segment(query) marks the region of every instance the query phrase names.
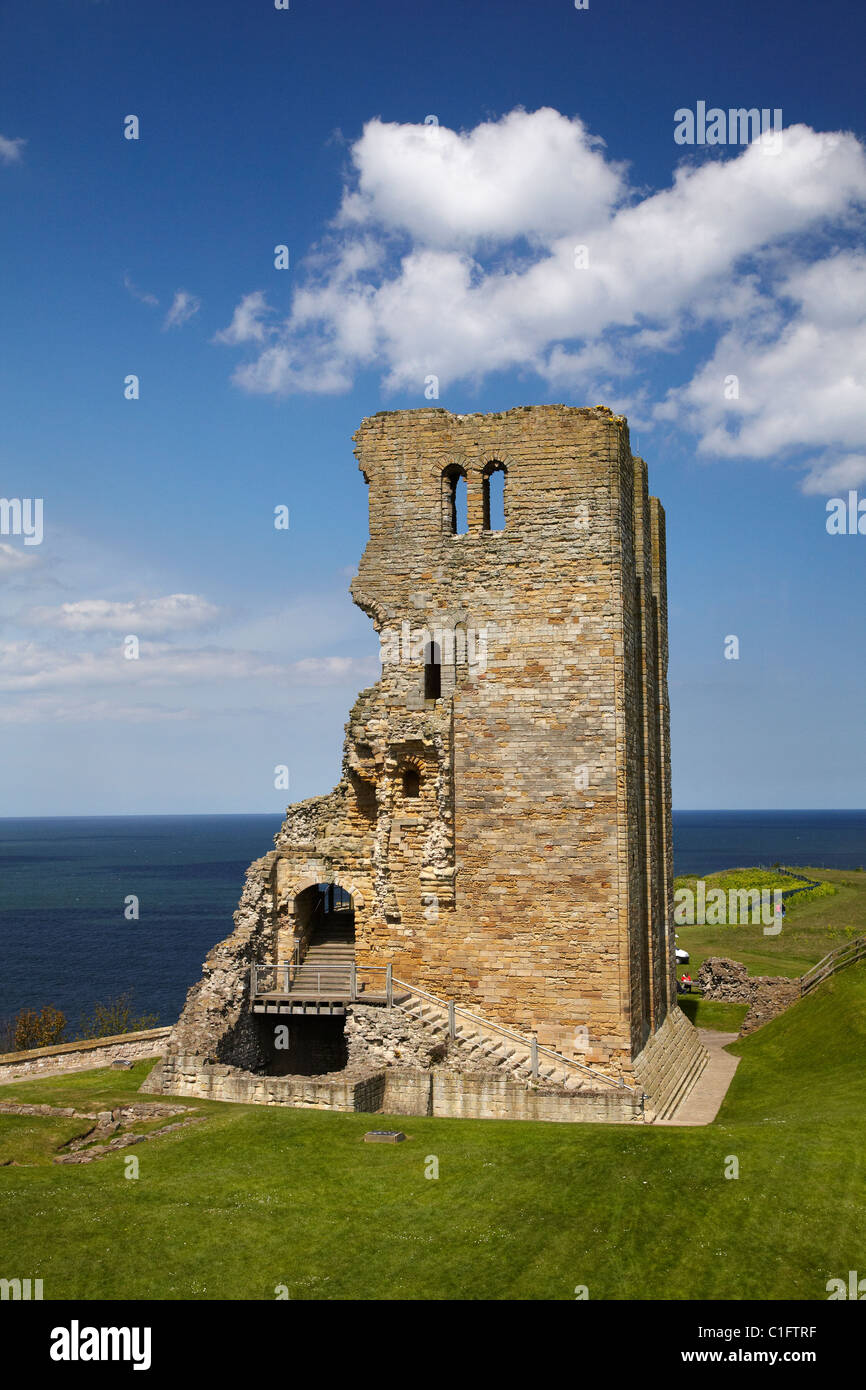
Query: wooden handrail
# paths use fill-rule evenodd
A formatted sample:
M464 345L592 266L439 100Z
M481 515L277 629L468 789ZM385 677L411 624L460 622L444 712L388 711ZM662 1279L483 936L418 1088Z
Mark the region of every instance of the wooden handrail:
M830 951L814 966L802 975L799 982L801 997L823 980L829 978L838 971L866 955L866 937L861 936Z

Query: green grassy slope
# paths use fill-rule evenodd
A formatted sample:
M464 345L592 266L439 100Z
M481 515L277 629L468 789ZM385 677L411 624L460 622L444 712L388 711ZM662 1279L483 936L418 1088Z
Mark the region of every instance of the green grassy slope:
M0 1167L0 1265L5 1276L43 1277L46 1298L271 1298L280 1283L297 1299L570 1299L582 1283L594 1299L691 1298L826 1298L826 1279L866 1267L866 1111L862 1094L866 1015L866 963L845 972L735 1048L743 1059L716 1124L700 1129L481 1122L319 1113L189 1101L208 1123L135 1147L141 1177L125 1180L123 1155L80 1168L51 1165L52 1145L62 1138L55 1120L0 1117L0 1157L28 1166ZM0 1099L106 1106L134 1094L149 1067L141 1063L132 1074L100 1073L2 1087ZM363 1144L365 1130L393 1126L408 1132L409 1142L394 1147ZM430 1155L439 1159L439 1179L424 1178ZM740 1161L739 1179L724 1178L732 1155Z
M799 976L828 952L859 935L866 935L866 873L852 870L842 871L806 868L801 872L834 888L832 896L805 894L789 899L782 931L776 937L764 936L762 925L708 926L676 926L677 944L689 952L691 960L687 968L694 979L702 961L710 956L728 956L745 963L751 975L774 975ZM742 870L732 873L703 876L708 888L720 886L727 890L731 887L762 886L760 870ZM678 878L675 885L694 887L695 879ZM764 874L768 881L776 876Z

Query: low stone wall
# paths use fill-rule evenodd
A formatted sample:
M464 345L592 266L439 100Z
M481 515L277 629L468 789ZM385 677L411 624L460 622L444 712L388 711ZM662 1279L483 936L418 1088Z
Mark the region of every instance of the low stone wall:
M233 1103L271 1105L350 1112L368 1110L374 1112L380 1109L385 1090L384 1075L380 1073L361 1075L346 1072L316 1076L280 1076L252 1073L229 1065L210 1062L200 1056L171 1054L155 1067L140 1089L144 1093L197 1097Z
M381 1110L388 1114L415 1116L433 1116L433 1074L430 1070L410 1066L387 1068L383 1073L384 1086Z
M620 1089L575 1093L531 1087L497 1075L464 1074L442 1067L389 1067L368 1074L344 1073L314 1077L257 1075L231 1066L208 1062L203 1057L172 1054L157 1066L141 1088L142 1092L190 1096L237 1103L274 1105L333 1111L480 1119L516 1119L567 1122L624 1122L644 1119L639 1095Z
M650 1038L634 1064L635 1078L648 1096L647 1112L656 1118L668 1117L690 1091L707 1064L708 1056L697 1031L679 1008L675 1005L668 1013L661 1026Z
M640 1096L620 1088L570 1094L562 1091L523 1086L504 1077L465 1074L438 1068L431 1073L432 1091L432 1114L451 1118L500 1119L564 1122L622 1122L643 1120ZM388 1088L384 1104L388 1107Z
M115 1060L135 1061L164 1054L171 1029L166 1027L94 1039L79 1040L51 1047L0 1054L0 1084L22 1078L43 1076L61 1072L85 1070L108 1066Z

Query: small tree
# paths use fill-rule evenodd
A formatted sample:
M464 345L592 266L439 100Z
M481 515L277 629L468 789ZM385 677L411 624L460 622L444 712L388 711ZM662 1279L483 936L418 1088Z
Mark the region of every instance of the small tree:
M20 1051L53 1046L63 1042L67 1024L66 1016L52 1005L45 1005L39 1013L32 1009L22 1009L13 1021L14 1050Z
M132 1009L132 991L127 991L104 1003L98 1002L94 1004L91 1011L82 1015L79 1035L83 1038L114 1036L120 1034L147 1030L158 1026L158 1015L134 1015Z

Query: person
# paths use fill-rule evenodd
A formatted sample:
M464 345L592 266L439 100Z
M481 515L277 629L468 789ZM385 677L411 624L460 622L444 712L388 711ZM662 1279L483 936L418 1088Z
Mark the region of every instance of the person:
M689 993L691 992L692 978L689 973L683 973L682 980L683 991Z

